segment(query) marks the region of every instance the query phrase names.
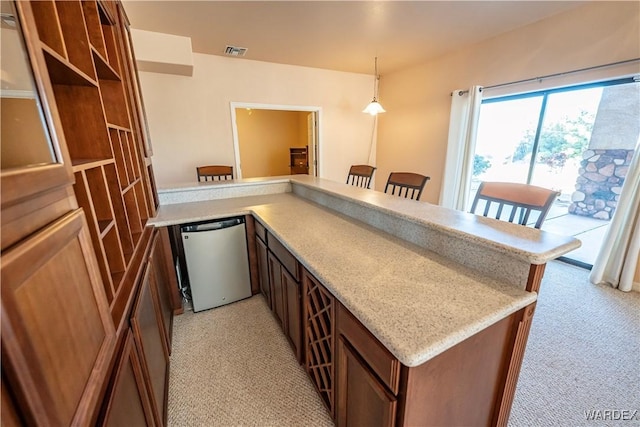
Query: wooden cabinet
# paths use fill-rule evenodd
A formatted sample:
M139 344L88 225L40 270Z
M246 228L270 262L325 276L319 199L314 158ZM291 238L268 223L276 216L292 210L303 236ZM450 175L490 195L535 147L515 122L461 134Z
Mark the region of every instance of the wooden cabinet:
M345 341L341 336L338 341L337 356L337 367L338 377L337 427L345 426L390 427L395 425L395 421L397 401L396 397L387 390L356 352Z
M268 258L268 252L266 244L260 237L256 237L257 264L260 290L266 301L268 306L272 308L270 285L269 279Z
M337 379L337 395L336 422L338 426L357 425L397 425L402 426L425 425L506 425L510 404L510 388L514 387L521 356L519 346L529 327L534 305L529 306L486 328L419 366L409 367L402 365L344 306L337 304L337 329L338 337L336 375Z
M108 427L122 427L153 426L154 422L151 405L142 371L142 366L136 349L132 332L128 330L122 352L114 369L113 382L113 389L105 406L105 413L102 418L101 425Z
M109 365L115 346L115 332L91 247L82 210L75 210L2 254L2 366L25 419L31 425L83 425L92 423L103 385L109 374Z
M42 141L28 136L17 142L25 153L12 154L1 168L2 312L3 399L7 390L19 419L27 425L122 425L126 421L115 408L132 411L129 426L143 420L148 425L162 424L166 402L166 385L172 316L180 302L164 235L146 226L148 218L155 214L157 198L152 179L149 142L142 128L144 114L141 107L126 18L118 0L31 1L3 2L3 12L14 7L19 35L23 35L28 63L24 70L32 70L34 83L34 97L40 104L47 157L42 157ZM134 314L135 347L128 337L134 301L142 301ZM135 412L148 394L150 411ZM3 139L3 159L9 142ZM3 410L2 423L10 423Z
M257 261L258 274L261 292L264 296L276 319L280 324L291 345L297 359L301 364L303 351L302 340L301 317L301 304L300 265L296 258L280 243L276 237L266 231L263 225L256 219L255 226Z
M156 230L151 246L150 254L148 262L151 266L157 285L158 299L163 328L164 335L169 355L171 352L171 347L173 320L173 315L178 314L182 312L182 302L179 295L178 290L177 276L173 267L171 249L169 241L169 235L167 227L163 227Z
M308 147L291 147L290 150L290 175L299 174L308 174L309 170L308 151Z
M165 337L157 291L158 285L152 264L148 264L131 317L131 328L133 332L134 340L142 361L142 369L150 398L154 416L157 425L166 425L166 401L168 394L169 355Z
M304 270L303 275L303 312L305 368L321 398L331 415L335 417L334 407L335 401L335 335L335 298L308 271Z
M400 363L343 305L337 304L337 329L338 337L336 374L337 378L337 386L336 421L338 426L395 426L395 421L400 378Z
M302 344L301 321L302 312L301 311L301 293L300 284L286 269L282 269L281 280L286 308L285 333L290 343L298 361L302 364Z
M282 265L272 252L268 251L268 266L269 274L270 290L272 301L272 310L275 317L281 325L284 331L285 325L285 296L283 291L282 274Z

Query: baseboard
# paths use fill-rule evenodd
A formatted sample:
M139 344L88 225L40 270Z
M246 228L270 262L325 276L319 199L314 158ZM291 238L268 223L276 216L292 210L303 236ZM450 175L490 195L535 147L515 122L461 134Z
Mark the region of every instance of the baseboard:
M593 266L590 264L583 262L570 258L562 256L556 259L558 261L588 270L591 270Z
M631 290L636 292L640 292L640 282L634 281L632 285L632 289Z

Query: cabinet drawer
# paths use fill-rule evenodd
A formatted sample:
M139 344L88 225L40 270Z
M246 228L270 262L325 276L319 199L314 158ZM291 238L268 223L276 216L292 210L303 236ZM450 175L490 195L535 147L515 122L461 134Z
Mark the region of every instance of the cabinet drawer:
M392 392L397 395L399 386L400 370L400 363L368 330L345 308L339 303L337 313L337 327L340 335L344 336L351 345Z
M254 221L255 225L255 232L258 237L259 237L265 244L267 240L266 233L267 233L265 227L257 220Z
M269 232L268 245L269 249L274 253L281 263L288 271L296 281L300 281L299 263L293 255Z

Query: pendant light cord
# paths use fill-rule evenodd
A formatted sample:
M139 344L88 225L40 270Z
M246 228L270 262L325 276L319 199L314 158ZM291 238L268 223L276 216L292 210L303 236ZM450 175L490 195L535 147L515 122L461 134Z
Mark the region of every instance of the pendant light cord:
M378 85L377 83L379 79L378 74L377 61L377 57L375 57L374 62L375 71L374 80L374 101L377 101L378 95Z

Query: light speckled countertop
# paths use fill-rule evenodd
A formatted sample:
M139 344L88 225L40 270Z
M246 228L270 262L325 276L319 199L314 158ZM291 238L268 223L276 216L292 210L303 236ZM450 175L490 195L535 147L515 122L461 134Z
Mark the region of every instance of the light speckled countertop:
M157 217L149 221L157 226L177 224L240 214L253 213L301 262L316 277L406 366L417 366L536 300L537 295L486 277L478 273L412 244L289 193L246 197L161 206Z

